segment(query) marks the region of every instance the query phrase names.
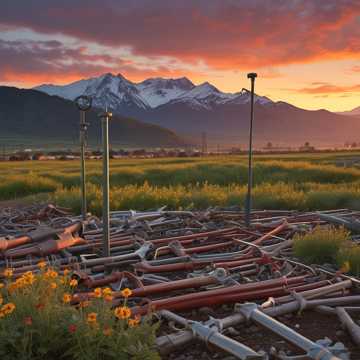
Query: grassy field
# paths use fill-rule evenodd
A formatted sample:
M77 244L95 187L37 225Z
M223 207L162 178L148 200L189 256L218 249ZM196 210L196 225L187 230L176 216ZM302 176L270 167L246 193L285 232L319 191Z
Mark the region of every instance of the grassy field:
M173 209L197 209L212 206L243 205L246 191L247 177L247 160L245 156L219 156L199 158L129 159L111 160L110 166L111 182L111 209L146 209L159 207L165 205ZM254 207L272 209L326 209L346 207L360 210L360 169L355 166L343 167L344 163L350 164L351 160L360 158L360 153L346 152L338 153L267 155L257 155L254 160ZM22 198L34 195L43 199L47 196L58 204L71 208L76 211L80 210L79 161L29 161L27 162L0 162L0 200L9 200ZM101 206L101 161L87 161L87 172L89 204L91 210L99 215Z

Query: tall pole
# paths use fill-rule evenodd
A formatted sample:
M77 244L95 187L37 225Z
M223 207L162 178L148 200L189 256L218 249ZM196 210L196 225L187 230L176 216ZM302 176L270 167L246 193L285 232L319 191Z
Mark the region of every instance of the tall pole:
M86 186L86 171L85 167L86 147L86 132L88 124L86 122L86 111L90 109L92 101L90 97L82 95L75 99L76 106L80 111L80 149L81 183L81 205L82 219L86 221L87 213Z
M102 211L103 227L103 256L106 257L110 256L110 250L109 221L110 215L109 192L109 144L108 125L109 121L112 117L112 113L107 111L100 114L102 129L103 158L103 178L102 182L103 192L103 207Z
M251 193L253 180L252 157L252 143L253 129L254 107L254 91L255 79L258 75L255 73L250 73L246 76L251 80L251 106L250 117L249 140L248 164L248 187L246 199L245 210L245 223L248 228L250 226L251 218L251 212L252 204Z
M85 111L80 110L80 137L81 169L81 187L82 209L82 217L84 221L86 219L87 211L86 189L86 177L85 172L86 174L85 163L85 134L86 128L85 115Z

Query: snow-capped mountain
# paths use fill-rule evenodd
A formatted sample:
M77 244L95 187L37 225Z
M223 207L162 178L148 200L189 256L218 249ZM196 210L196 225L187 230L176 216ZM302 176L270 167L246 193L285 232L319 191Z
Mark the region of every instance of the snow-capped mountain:
M115 75L109 73L98 77L78 81L64 86L48 85L39 86L36 89L51 95L55 95L72 100L83 94L90 95L93 99L93 106L103 109L107 108L115 114L132 117L147 123L158 125L197 140L202 132L207 133L209 143L222 144L232 144L247 143L250 111L250 93L246 88L234 93L224 93L208 82L196 85L185 77L176 79L152 78L136 83L124 78L121 74ZM275 102L264 96L255 95L255 105L254 138L256 143L265 143L269 141L281 144L300 145L309 140L314 145L330 145L342 143L346 141L358 141L358 131L353 130L360 128L360 123L357 116L344 116L324 110L311 111L299 108L283 101Z
M246 104L250 99L249 92L245 89L237 93L226 93L222 92L208 82L195 86L190 80L185 77L175 79L151 78L139 83L134 83L128 80L120 74L116 75L108 73L96 78L92 78L85 80L81 80L64 86L52 85L41 85L35 88L50 95L56 95L73 101L79 95L88 95L92 97L94 106L111 110L125 115L136 114L140 111L154 109L168 103L181 103L195 109L205 109L210 110L216 107L227 103L231 104ZM255 101L261 104L272 102L270 99L256 95Z

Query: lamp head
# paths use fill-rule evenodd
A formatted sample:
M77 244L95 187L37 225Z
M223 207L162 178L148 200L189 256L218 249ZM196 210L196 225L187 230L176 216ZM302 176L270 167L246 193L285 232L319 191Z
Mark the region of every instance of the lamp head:
M257 73L248 73L247 76L247 78L249 78L253 80L254 79L257 77Z
M84 95L80 95L74 100L77 107L80 111L86 111L90 109L92 104L92 98L88 96Z

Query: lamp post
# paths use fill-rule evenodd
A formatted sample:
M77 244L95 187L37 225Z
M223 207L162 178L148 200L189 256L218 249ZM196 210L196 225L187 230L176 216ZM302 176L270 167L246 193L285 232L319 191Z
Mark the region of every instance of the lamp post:
M103 208L102 212L103 226L103 256L106 257L110 256L110 247L109 224L110 220L109 189L109 140L108 127L109 121L112 117L112 113L107 111L99 114L101 120L102 130L103 158L103 178L102 182L103 194Z
M81 205L82 219L85 220L87 215L87 209L86 188L86 178L85 159L86 153L85 155L86 149L86 132L88 124L86 121L86 111L90 110L92 103L92 99L88 96L82 95L75 98L75 103L80 112L80 147L81 169L81 195L82 201Z
M248 73L247 76L251 81L251 102L250 117L249 140L248 166L248 187L246 199L245 210L245 223L248 228L250 226L251 218L251 212L252 204L251 193L253 180L252 161L252 137L253 129L254 107L254 91L255 79L258 75L255 73Z

